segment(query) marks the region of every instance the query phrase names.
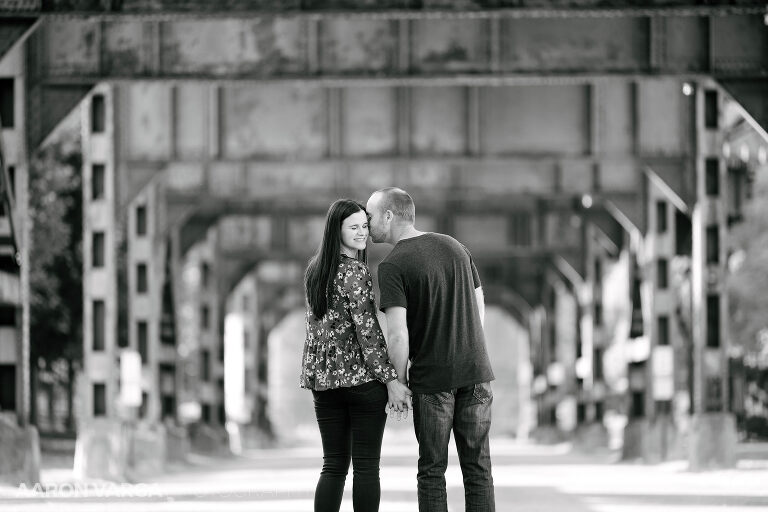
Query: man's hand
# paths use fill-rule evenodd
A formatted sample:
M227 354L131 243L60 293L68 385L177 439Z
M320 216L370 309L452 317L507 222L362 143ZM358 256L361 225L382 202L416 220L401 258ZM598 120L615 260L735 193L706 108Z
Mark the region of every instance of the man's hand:
M408 415L408 410L412 408L412 404L411 400L412 394L411 390L403 383L395 379L386 384L388 392L388 402L386 408L387 414L391 413L398 420L407 419Z

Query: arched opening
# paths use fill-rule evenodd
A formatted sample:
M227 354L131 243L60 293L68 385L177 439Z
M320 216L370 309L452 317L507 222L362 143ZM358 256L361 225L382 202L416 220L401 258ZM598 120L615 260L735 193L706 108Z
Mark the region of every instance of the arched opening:
M293 444L318 439L319 435L316 428L312 397L310 392L299 387L299 378L301 358L305 334L305 310L297 308L288 312L269 333L267 342L269 347L267 413L276 439L283 444Z
M532 426L532 409L530 397L531 374L530 365L529 333L526 327L522 324L504 308L498 305L489 304L487 308L484 328L488 352L496 380L492 385L494 394L494 407L491 434L496 435L526 438Z

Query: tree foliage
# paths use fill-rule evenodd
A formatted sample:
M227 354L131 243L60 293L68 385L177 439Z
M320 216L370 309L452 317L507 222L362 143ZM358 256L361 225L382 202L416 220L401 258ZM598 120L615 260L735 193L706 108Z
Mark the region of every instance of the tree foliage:
M745 211L744 222L736 225L731 233L731 241L736 250L730 260L731 274L728 281L728 288L730 303L732 341L749 352L755 353L765 349L761 340L768 332L768 166L762 166L755 174L753 198Z
M82 158L79 129L71 129L64 132L54 141L38 150L30 161L29 184L30 220L32 224L30 250L30 332L32 361L43 359L49 368L57 360L79 361L82 357L82 182L81 178Z

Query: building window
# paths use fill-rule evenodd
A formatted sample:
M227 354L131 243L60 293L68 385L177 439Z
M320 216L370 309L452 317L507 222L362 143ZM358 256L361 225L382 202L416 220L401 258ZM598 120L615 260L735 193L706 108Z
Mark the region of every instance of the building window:
M19 267L15 255L9 254L0 254L0 271L12 274L17 274L19 271Z
M16 194L15 195L16 172L16 167L12 165L7 166L7 170L9 181L8 185L9 185L11 196L15 198Z
M15 365L9 364L0 364L0 410L15 410L16 406L16 369Z
M163 420L169 418L174 419L175 417L176 403L175 396L171 395L165 395L161 397L161 416Z
M137 280L136 289L137 293L142 294L147 293L148 289L148 271L146 263L138 263L136 267L137 276Z
M554 320L549 320L548 324L549 330L549 361L557 361L557 328L556 324Z
M225 383L223 378L219 378L217 382L218 392L219 407L218 408L218 419L221 425L226 424L225 399Z
M646 363L644 362L630 362L628 365L628 374L630 392L629 399L629 417L634 418L645 417L645 399L646 377Z
M594 374L593 377L595 382L603 381L603 359L602 361L603 354L603 350L600 348L595 348L593 354L594 359L593 364L593 370Z
M708 129L718 129L718 96L716 90L709 89L705 91L705 127Z
M142 320L137 322L137 339L138 351L140 355L142 363L145 365L148 361L148 323Z
M103 383L95 383L93 386L93 414L95 417L104 416L106 415L106 385Z
M201 418L202 422L206 424L210 424L211 422L211 405L209 404L203 404L201 408Z
M602 422L604 415L604 406L603 402L597 401L599 402L595 402L595 420L598 422Z
M603 323L603 306L601 302L596 302L594 305L594 324L597 326L601 326Z
M105 165L101 164L92 164L92 200L99 200L105 198Z
M718 294L711 294L707 296L706 312L707 322L707 336L706 343L709 348L716 348L720 347L720 299Z
M657 319L657 334L658 338L657 345L662 346L666 346L670 344L669 321L668 316L664 315L660 315Z
M160 391L161 401L161 418L176 418L176 404L175 395L176 391L175 372L175 366L171 364L161 364L159 368Z
M203 305L200 310L201 322L201 330L208 330L210 326L210 310L207 305Z
M598 258L594 260L594 280L595 286L599 288L602 284L602 261Z
M145 205L141 205L136 207L136 236L145 236L147 233L147 209Z
M716 158L707 158L705 162L705 184L706 194L709 196L719 196L719 160Z
M201 364L200 370L201 380L205 382L210 381L210 363L211 365L210 356L210 351L207 349L203 349L201 352L200 364Z
M663 290L668 288L668 279L669 275L668 268L668 260L663 258L657 259L657 289Z
M657 232L660 233L666 233L668 228L667 211L667 202L659 199L656 203L656 210Z
M721 411L723 407L722 396L722 385L720 377L708 377L706 381L705 408L707 412L717 412Z
M17 323L17 306L10 304L2 304L0 307L0 327L15 327Z
M93 316L93 351L103 351L105 348L105 304L103 300L94 300L92 304L93 310L92 312Z
M102 232L94 232L92 235L92 264L93 268L103 268L105 264L105 234Z
M661 414L668 415L672 413L672 404L671 400L659 400L655 402L655 410L656 414Z
M528 247L532 245L531 215L527 213L517 213L509 216L508 223L508 240L511 245L519 247Z
M103 94L96 94L92 96L91 107L91 129L92 133L103 133L105 130L105 99Z
M706 260L707 264L715 264L719 262L719 254L720 250L719 243L719 229L717 225L713 225L706 228Z
M692 249L692 223L690 217L684 213L677 210L675 210L674 218L675 224L675 255L690 256Z
M13 78L2 78L0 81L0 120L2 128L14 128L15 122L15 118L14 105L15 101L14 80Z
M206 262L201 263L201 285L203 289L207 289L210 284L210 265Z

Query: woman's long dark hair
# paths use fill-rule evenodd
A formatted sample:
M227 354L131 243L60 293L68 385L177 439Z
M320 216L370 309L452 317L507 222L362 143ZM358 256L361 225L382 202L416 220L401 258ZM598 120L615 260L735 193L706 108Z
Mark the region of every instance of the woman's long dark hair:
M339 199L330 206L327 214L323 237L316 253L310 260L304 276L305 290L309 306L316 318L321 319L327 311L330 286L337 272L341 257L341 227L344 220L351 215L360 211L366 211L364 206L359 202L348 199ZM358 251L357 260L366 261L366 250Z

